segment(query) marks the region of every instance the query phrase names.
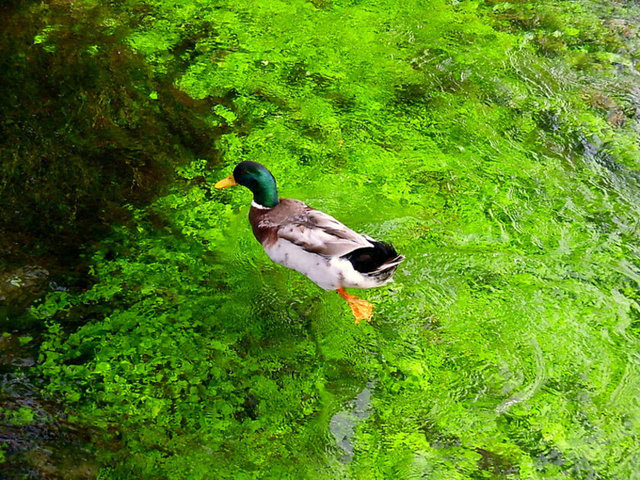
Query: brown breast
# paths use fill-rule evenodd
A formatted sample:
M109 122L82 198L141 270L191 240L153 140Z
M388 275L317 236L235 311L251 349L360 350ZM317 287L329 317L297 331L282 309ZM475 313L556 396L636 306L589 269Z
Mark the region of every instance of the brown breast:
M305 212L308 207L302 202L292 199L280 199L279 204L274 207L269 209L257 208L252 205L249 212L249 219L254 235L263 246L271 246L278 240L278 230L282 225L287 223L289 220L298 216Z

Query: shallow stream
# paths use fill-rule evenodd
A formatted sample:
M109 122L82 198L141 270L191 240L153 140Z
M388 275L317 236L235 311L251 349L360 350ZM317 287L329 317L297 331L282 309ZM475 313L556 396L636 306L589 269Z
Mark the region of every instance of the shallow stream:
M640 157L639 8L634 2L592 1L272 1L151 0L51 2L13 1L1 7L3 87L2 114L2 244L7 259L0 274L1 452L0 474L10 478L83 479L423 478L434 479L640 479ZM250 159L267 165L277 178L281 197L297 198L374 237L390 241L407 257L391 285L361 293L377 306L372 323L355 325L339 295L319 290L304 277L272 264L254 239L246 218L251 195L244 189L214 190L214 182L228 175L237 162Z

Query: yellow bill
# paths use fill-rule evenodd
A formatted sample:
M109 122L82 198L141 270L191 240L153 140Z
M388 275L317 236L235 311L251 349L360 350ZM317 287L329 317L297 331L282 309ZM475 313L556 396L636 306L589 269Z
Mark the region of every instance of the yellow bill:
M230 176L224 179L219 181L215 184L215 188L220 189L238 185L233 176L234 175L230 175Z

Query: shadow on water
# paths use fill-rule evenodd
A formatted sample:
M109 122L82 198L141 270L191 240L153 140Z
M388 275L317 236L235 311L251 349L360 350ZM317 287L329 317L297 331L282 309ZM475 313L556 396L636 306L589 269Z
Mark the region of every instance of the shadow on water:
M39 393L40 380L34 372L41 327L28 313L33 301L54 290L83 290L91 284L85 254L115 225L129 222L131 207L148 203L163 192L163 188L171 179L176 166L197 157L216 162L218 155L212 144L219 133L199 120L198 114L206 112L216 99L194 100L172 86L172 78L155 79L149 67L121 41L128 29L108 8L53 1L38 3L17 0L0 5L0 89L3 93L0 103L0 193L3 207L0 211L0 325L5 336L0 337L0 446L0 478L94 478L97 472L87 447L90 432L79 431L55 403L42 399Z

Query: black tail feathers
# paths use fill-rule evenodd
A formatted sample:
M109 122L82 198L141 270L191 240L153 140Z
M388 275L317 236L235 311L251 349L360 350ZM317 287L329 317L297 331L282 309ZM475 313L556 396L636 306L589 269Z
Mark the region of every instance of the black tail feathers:
M374 246L361 248L352 251L342 257L351 262L355 270L364 274L379 271L384 271L393 268L394 271L397 266L405 257L398 254L394 247L390 243L380 242L368 239Z

